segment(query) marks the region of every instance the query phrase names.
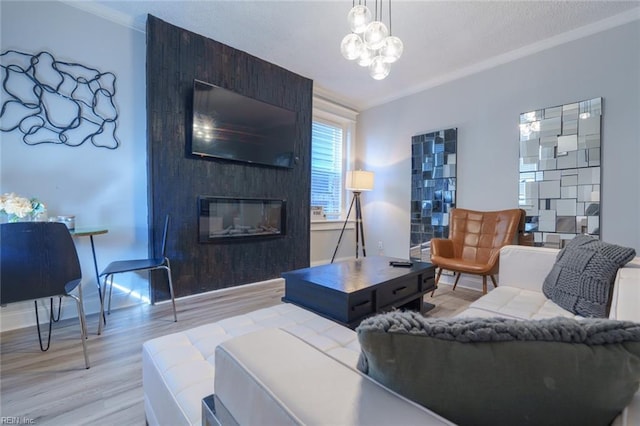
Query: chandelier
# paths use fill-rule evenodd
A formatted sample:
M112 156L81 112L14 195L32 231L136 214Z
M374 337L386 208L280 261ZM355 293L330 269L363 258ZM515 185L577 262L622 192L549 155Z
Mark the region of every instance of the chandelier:
M391 0L388 0L388 28L383 22L383 0L375 0L375 10L373 15L366 5L366 0L359 0L357 6L353 0L353 6L349 13L347 18L352 32L343 38L341 45L341 53L346 59L357 61L358 65L369 68L370 76L377 80L382 80L390 73L391 64L399 59L403 51L403 44L401 40L391 34Z

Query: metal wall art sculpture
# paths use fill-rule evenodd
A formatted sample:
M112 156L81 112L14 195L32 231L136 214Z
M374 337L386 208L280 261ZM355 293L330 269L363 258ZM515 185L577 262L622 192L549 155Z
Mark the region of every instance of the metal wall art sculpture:
M0 111L0 130L4 132L18 131L23 134L22 141L28 145L48 143L78 146L90 141L94 146L116 150L120 143L116 135L118 114L114 99L116 92L115 86L116 78L112 72L102 72L80 64L58 61L49 52L41 52L35 55L14 50L8 50L0 54L2 89L2 105Z
M577 234L600 235L601 165L601 137L602 97L523 113L520 120L519 206L526 211L526 233L533 233L533 245L561 248Z

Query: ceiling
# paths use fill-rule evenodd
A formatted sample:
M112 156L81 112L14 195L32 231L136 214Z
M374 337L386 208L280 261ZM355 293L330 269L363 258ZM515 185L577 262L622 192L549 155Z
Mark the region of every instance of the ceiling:
M241 50L313 80L317 92L360 111L547 48L640 18L640 0L630 1L416 1L393 0L392 5L392 34L402 39L405 53L391 68L391 73L386 79L378 81L371 78L367 69L343 58L340 52L340 42L349 32L346 17L354 1L327 0L269 1L263 0L135 1L91 0L87 1L65 1L69 4L144 31L147 14ZM388 0L383 1L383 22L388 23ZM369 0L367 4L373 10L376 0Z

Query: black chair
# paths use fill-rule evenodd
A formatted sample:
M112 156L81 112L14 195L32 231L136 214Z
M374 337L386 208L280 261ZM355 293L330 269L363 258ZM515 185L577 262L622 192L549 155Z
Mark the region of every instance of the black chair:
M82 300L81 281L81 270L74 242L66 226L62 223L46 222L21 222L2 224L0 230L0 304L2 305L25 301L34 300L37 315L37 299L67 296L75 299L81 330L81 338L86 368L89 368L89 360L86 347L86 326ZM51 336L51 321L53 321L53 312L50 312L49 340ZM69 294L78 287L79 297ZM45 350L42 345L42 339L40 339L41 349ZM39 320L38 322L38 332L40 336Z
M113 285L113 276L116 274L137 271L150 271L158 269L164 269L167 273L170 293L173 306L174 321L177 322L177 318L170 264L169 260L166 256L166 244L170 218L167 214L165 221L162 240L161 256L152 258L129 260L122 260L111 262L102 272L99 276L104 276L103 296L101 302L101 307L100 318L104 318L104 305L106 297L107 283L109 280L108 313L110 313L111 307L111 297ZM102 332L103 321L99 321L98 335Z

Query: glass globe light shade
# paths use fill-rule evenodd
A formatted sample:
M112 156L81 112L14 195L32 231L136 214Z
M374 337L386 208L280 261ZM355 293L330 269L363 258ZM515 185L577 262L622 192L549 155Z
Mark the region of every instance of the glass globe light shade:
M364 48L364 43L360 37L356 34L351 33L344 37L341 43L341 52L344 57L349 60L354 60L359 58Z
M388 36L384 41L384 43L380 51L381 54L384 58L385 62L390 63L396 62L399 59L403 52L403 44L401 40L397 37L393 36Z
M365 67L369 66L372 62L374 57L377 55L376 51L371 49L367 47L365 43L363 43L361 52L360 56L357 60L358 65Z
M372 16L370 10L366 6L362 5L355 5L350 11L347 17L351 31L357 34L363 33L368 25L371 21Z
M377 80L381 80L385 78L390 73L391 65L390 63L386 62L384 56L376 56L373 60L369 66L369 70L371 77Z
M376 50L381 48L385 40L388 36L388 30L384 23L378 21L374 21L367 25L366 29L363 36L365 42L369 48Z

